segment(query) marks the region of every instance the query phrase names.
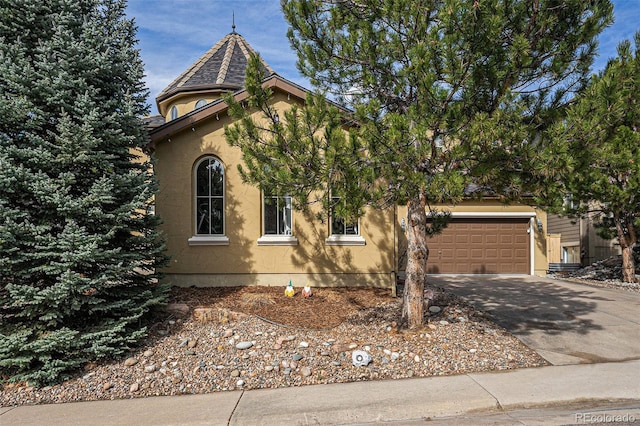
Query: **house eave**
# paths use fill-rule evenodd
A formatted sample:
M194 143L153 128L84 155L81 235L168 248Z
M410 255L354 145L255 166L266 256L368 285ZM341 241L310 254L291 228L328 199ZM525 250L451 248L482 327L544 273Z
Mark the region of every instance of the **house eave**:
M229 108L227 104L223 99L219 99L207 105L166 123L150 131L149 134L154 148L160 142L169 140L174 135L192 127L202 121L224 112ZM300 86L281 77L274 73L263 81L263 86L282 91L303 101L310 92ZM248 94L244 88L233 93L234 98L237 102L241 102L248 98Z

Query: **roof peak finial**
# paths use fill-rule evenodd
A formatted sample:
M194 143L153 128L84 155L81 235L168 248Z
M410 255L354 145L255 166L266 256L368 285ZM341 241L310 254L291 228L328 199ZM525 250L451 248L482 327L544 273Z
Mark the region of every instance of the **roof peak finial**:
M232 11L232 33L236 34L235 28L236 30L235 19L235 13L236 12Z

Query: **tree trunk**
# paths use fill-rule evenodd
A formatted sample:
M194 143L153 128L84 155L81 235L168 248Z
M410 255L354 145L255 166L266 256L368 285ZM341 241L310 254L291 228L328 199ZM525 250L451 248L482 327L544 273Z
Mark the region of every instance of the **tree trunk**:
M636 240L633 224L631 224L631 228L627 227L623 220L615 213L614 220L618 238L622 253L622 281L628 283L636 283L635 272L635 264L633 254L633 247Z
M426 228L426 222L427 218L425 209L426 204L424 195L422 193L408 201L408 219L407 238L408 242L407 253L407 261L405 285L403 295L403 306L402 319L407 322L409 328L413 329L423 327L424 303L424 291L427 269L427 261L429 252L427 243Z

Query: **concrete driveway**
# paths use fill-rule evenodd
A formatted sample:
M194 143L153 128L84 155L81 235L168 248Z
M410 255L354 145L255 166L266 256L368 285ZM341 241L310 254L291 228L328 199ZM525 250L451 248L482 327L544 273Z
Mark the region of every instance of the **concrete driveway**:
M440 286L452 291L491 316L493 320L507 329L525 344L536 351L553 365L594 363L640 359L640 294L619 290L588 286L560 280L529 276L459 276L431 275L426 279L429 285Z

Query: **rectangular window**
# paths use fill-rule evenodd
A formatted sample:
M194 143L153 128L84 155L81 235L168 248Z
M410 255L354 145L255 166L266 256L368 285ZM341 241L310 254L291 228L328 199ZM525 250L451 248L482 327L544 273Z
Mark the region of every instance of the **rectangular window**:
M331 214L330 221L330 236L325 240L325 244L330 245L341 245L346 246L353 245L357 246L366 244L365 240L360 234L360 221L352 222L348 222L343 219ZM333 206L340 202L341 202L339 197L331 197L332 205Z
M291 197L287 195L282 196L263 194L263 215L262 220L263 234L258 240L258 245L274 246L297 245L298 241L293 235L292 210L292 201Z
M292 235L292 221L291 196L272 196L264 195L264 235Z
M337 217L332 214L331 217L331 235L359 235L359 227L357 222L346 223L344 219ZM332 197L332 205L335 205L341 201L338 197Z

